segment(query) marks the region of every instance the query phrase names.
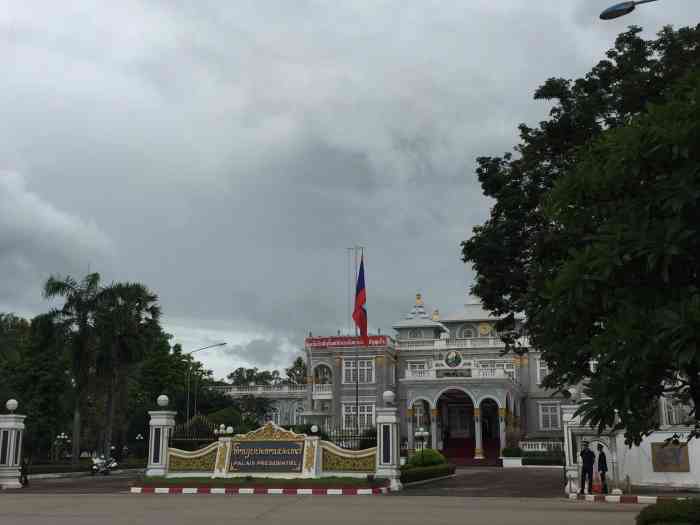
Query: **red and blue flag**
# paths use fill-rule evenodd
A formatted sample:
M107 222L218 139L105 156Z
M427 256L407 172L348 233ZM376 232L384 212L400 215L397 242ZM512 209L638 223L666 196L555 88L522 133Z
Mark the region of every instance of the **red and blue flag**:
M365 346L369 346L369 339L367 331L367 312L365 307L366 301L366 294L364 272L364 266L363 257L362 255L360 264L356 287L356 294L354 310L352 316L353 319L360 332L362 342Z

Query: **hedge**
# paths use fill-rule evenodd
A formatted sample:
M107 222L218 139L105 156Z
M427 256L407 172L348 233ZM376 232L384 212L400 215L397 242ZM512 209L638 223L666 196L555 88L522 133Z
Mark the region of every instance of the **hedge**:
M516 458L521 457L523 456L523 452L521 448L519 447L507 447L503 448L502 453L503 457L510 458Z
M429 448L415 452L408 460L407 465L411 467L424 467L436 465L442 465L447 463L446 459L441 453L434 449Z
M636 519L637 525L687 525L700 523L700 499L696 499L686 500L666 500L647 507L640 512Z
M444 464L442 465L437 465L421 467L412 467L406 468L406 466L402 467L400 479L402 483L406 483L424 480L434 478L442 477L454 474L456 467L453 465Z
M563 466L564 462L563 457L554 457L550 456L544 457L531 457L525 456L522 460L522 465L539 466Z

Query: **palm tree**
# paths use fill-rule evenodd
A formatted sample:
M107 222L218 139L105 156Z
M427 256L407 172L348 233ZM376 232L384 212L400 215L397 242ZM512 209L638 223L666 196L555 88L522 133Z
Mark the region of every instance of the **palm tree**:
M105 454L109 454L114 436L115 421L119 420L120 442L121 446L126 427L128 398L128 382L129 372L133 365L141 360L146 346L151 340L153 324L158 324L160 316L160 308L157 302L159 298L140 283L113 283L100 293L97 311L97 331L99 338L99 360L98 373L105 378L105 404L102 449Z
M62 278L58 276L52 276L45 282L43 294L46 299L61 297L65 299L63 308L51 310L51 314L59 319L68 330L70 337L72 379L76 395L75 400L73 418L72 449L72 466L77 466L80 454L81 412L86 403L91 364L94 357L94 335L95 312L98 298L101 291L99 273L90 273L79 282L69 276Z

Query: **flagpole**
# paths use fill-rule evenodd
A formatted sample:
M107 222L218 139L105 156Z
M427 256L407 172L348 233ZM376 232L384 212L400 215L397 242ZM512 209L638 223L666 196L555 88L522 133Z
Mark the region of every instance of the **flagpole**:
M357 348L355 373L356 377L355 386L356 386L355 393L356 423L356 435L359 439L359 363L360 347L358 344ZM354 280L357 288L358 270L357 255L358 247L357 244L354 248L355 276ZM355 323L355 328L356 338L358 335L358 328ZM356 294L357 296L357 289Z

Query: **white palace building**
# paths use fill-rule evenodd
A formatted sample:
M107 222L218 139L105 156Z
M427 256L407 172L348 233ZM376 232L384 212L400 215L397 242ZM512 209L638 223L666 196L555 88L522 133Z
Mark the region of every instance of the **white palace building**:
M482 308L479 302L471 301L457 314L442 317L437 309L428 314L421 295L417 294L414 306L404 318L393 325L395 336L378 335L370 336L369 346L362 346L359 337L308 337L305 341L305 352L309 375L306 386L278 386L223 387L230 396L254 395L273 398L275 407L271 418L280 424L317 423L323 426L354 428L356 415L362 428L374 426L376 408L383 406L382 392L394 389L400 410L402 446L415 449L414 433L420 426L427 430L426 445L439 449L454 460L473 461L497 460L504 446L513 446L521 442L561 441L563 436L560 404L565 400L541 388L539 384L548 371L536 352L530 351L526 356L502 355L504 345L493 327L496 319Z

